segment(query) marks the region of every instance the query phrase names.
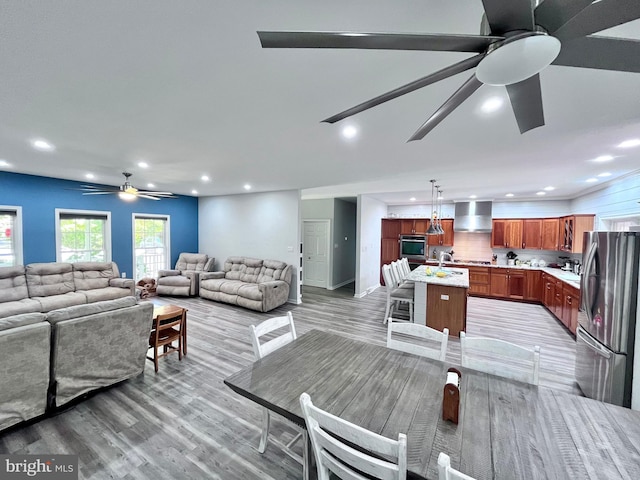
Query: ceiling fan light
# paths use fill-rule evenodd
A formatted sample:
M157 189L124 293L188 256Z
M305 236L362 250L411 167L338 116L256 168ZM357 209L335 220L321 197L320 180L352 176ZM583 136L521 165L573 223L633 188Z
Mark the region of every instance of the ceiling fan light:
M127 201L132 201L136 199L137 198L136 195L127 191L122 191L118 193L120 199Z
M537 74L553 62L560 52L561 45L559 40L541 32L536 32L510 38L488 53L480 62L476 70L476 76L478 80L485 84L497 86L502 86L517 83Z

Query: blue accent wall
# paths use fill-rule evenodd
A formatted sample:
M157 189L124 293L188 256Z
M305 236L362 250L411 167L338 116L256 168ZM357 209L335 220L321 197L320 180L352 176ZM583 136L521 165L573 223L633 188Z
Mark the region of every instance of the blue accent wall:
M0 171L0 205L22 206L24 264L56 261L55 240L55 208L69 209L111 211L112 258L130 279L133 273L132 224L132 213L170 215L171 267L175 264L180 252L198 252L198 198L188 196L180 196L176 199L165 199L157 201L139 198L132 202L125 202L116 195L84 195L76 189L85 183L59 179Z

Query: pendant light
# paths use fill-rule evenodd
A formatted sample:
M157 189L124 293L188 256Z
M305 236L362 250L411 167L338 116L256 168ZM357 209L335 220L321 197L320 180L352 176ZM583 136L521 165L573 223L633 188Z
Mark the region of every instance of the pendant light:
M435 225L437 212L433 210L431 217L429 226L426 232L426 235L435 235L439 234L439 233ZM432 199L431 208L434 209L435 205L434 188L436 179L430 180L431 184L431 195Z
M437 195L438 193L437 200L439 201L438 216L438 220L437 229L439 230L439 234L443 234L445 233L441 223L442 217L442 201L443 199L442 194L442 190L439 190L439 186L436 186L437 190Z

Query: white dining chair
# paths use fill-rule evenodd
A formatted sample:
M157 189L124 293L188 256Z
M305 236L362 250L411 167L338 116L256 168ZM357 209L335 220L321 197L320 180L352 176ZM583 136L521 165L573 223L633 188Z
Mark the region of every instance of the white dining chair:
M390 317L388 318L387 341L387 348L389 348L442 361L445 361L448 341L449 331L446 327L442 332L424 325L396 321ZM421 344L412 343L404 340L400 340L392 334L398 334L421 340Z
M292 313L288 312L286 316L275 317L265 320L256 326L250 325L250 333L256 360L262 359L267 355L280 348L290 343L297 338ZM303 465L303 475L305 480L309 478L309 473L307 470L307 463L305 459L308 454L308 447L307 434L305 429L263 407L262 414L262 431L258 450L261 454L265 452L269 438L269 429L271 416L275 415L280 419L284 420L298 432L291 441L285 444L277 440L272 439L285 453ZM261 337L288 326L288 330L284 333L261 344ZM291 446L299 440L303 440L303 455L302 457L291 450Z
M386 295L387 297L385 314L383 322L384 324L392 313L396 303L404 303L408 304L410 321L413 322L413 313L414 293L414 289L406 289L398 288L395 283L391 271L391 266L387 264L382 266L383 277L386 287Z
M415 289L415 283L411 281L405 281L406 276L402 267L399 260L391 262L391 271L393 275L395 284L398 288Z
M461 365L465 367L535 385L539 383L540 346L535 346L532 350L498 339L466 336L465 332L460 332L461 356Z
M408 259L406 257L402 257L399 261L401 266L404 273L404 279L411 271L411 270Z
M399 432L397 441L377 434L329 413L313 405L310 396L303 392L300 397L300 403L316 460L318 475L318 480L329 480L331 472L344 480L366 480L361 472L372 478L390 480L405 480L407 472L407 439L405 434ZM341 440L362 448L362 451L354 448Z
M475 480L474 478L459 471L451 467L450 462L450 457L443 452L440 452L438 459L438 480Z

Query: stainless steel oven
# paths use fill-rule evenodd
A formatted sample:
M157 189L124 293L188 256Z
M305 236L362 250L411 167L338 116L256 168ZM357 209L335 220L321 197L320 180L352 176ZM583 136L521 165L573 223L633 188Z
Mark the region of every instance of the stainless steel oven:
M416 235L402 235L400 238L400 256L405 257L411 262L418 262L422 263L426 260L427 244L426 236Z

